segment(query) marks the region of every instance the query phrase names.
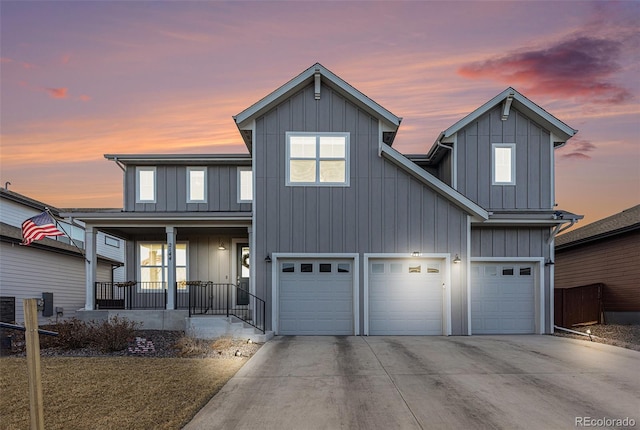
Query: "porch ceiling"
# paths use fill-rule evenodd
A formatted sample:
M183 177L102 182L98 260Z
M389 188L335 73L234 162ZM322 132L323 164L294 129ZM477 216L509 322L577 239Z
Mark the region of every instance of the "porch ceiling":
M150 240L156 238L160 240L166 239L166 230L165 226L149 227L95 227L101 231L107 233L125 240L134 240L138 238L144 238ZM177 227L177 235L178 239L186 237L203 236L201 235L214 236L223 236L240 238L244 237L248 237L247 227L189 227Z

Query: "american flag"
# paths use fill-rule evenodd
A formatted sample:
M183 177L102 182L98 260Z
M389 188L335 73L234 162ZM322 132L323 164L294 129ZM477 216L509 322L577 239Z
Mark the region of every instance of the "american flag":
M26 220L22 223L22 231L23 241L20 245L28 245L36 240L40 240L47 236L60 236L65 234L57 229L52 218L47 212L44 212L39 215L33 217Z

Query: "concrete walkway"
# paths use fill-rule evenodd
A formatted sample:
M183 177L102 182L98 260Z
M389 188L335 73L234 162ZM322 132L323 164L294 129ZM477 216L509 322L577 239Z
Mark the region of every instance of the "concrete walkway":
M592 419L634 419L636 428L640 427L640 352L594 343L558 337L529 335L525 336L422 337L278 337L263 346L249 361L193 419L184 429L472 429L575 429L577 416Z

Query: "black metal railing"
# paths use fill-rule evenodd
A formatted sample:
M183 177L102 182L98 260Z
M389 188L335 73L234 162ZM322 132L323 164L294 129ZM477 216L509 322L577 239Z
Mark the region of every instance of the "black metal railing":
M167 297L166 283L162 282L146 282L129 281L125 282L95 282L95 310L116 309L166 309Z
M186 283L189 288L189 316L196 315L220 315L233 316L265 333L265 301L252 294L248 291L234 284L216 283L205 281L187 281Z
M220 315L233 316L265 333L266 302L237 285L225 283L216 283L208 281L181 281L176 284L174 301L176 309L189 309L189 315ZM167 286L165 282L146 282L129 281L125 282L95 282L95 310L104 310L161 309L166 309L167 303Z

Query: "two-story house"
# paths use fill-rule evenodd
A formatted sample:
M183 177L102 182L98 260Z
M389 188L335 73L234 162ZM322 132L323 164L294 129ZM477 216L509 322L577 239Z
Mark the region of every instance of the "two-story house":
M499 333L551 333L553 329L553 238L563 226L581 217L555 209L554 182L554 151L577 132L510 87L441 133L427 154L403 155L392 147L402 119L379 105L320 64L315 64L253 105L233 117L249 153L244 155L105 155L124 171L124 206L122 211L69 214L86 222L87 257L95 259L94 235L103 230L127 240L126 268L129 285L100 287L88 263L85 309L94 315L106 306L151 321L164 328L185 328L195 314L225 314L224 308L262 328L280 335L461 335ZM119 294L117 303L108 301Z

